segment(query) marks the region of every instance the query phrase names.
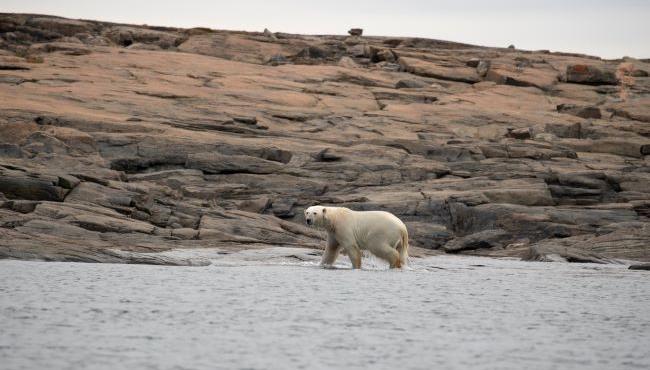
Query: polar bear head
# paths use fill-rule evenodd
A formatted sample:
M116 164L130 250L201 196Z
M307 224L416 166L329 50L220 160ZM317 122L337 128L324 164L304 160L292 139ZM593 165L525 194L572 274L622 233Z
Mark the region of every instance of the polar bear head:
M305 218L305 222L310 226L319 227L323 227L326 220L327 208L322 206L311 206L304 211Z

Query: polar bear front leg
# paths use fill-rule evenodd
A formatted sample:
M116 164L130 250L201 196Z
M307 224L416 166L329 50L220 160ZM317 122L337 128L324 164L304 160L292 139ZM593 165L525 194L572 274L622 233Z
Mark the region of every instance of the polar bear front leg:
M361 250L355 245L352 246L348 247L347 246L346 251L349 257L353 267L353 269L361 269L361 265L362 255Z
M320 266L328 267L334 264L339 254L341 248L339 244L333 235L328 234L327 245L324 251L320 264Z

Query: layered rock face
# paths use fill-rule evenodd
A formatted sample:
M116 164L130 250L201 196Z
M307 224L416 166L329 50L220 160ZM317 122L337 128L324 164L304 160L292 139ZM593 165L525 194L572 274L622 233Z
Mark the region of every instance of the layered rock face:
M622 259L650 261L650 64L648 60L605 60L583 55L490 48L426 39L350 36L302 36L265 31L257 33L133 26L32 15L2 14L0 24L0 257L73 261L193 264L197 261L169 260L149 253L173 248L218 247L225 249L276 246L321 248L321 234L303 226L302 210L313 204L344 206L358 210L389 210L408 225L414 252L435 251L546 260L609 262Z

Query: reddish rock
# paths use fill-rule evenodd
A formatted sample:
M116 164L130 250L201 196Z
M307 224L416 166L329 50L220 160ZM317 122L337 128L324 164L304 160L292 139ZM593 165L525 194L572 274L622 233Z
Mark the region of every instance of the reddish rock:
M217 248L227 250L273 246L323 248L322 234L303 226L303 209L312 204L340 205L359 210L389 210L406 222L414 257L428 248L461 253L549 260L609 262L618 259L648 261L650 198L648 167L650 140L647 78L628 74L620 86L611 74L622 63L582 55L492 48L422 38L342 37L118 25L99 21L71 21L56 17L8 14L0 19L0 102L0 116L0 258L194 265L205 262L173 259L152 252L181 248ZM648 60L629 60L629 71L648 71Z

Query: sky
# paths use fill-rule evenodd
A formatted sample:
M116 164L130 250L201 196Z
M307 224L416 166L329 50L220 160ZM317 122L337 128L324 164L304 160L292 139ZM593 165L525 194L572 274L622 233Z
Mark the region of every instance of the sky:
M479 45L505 47L512 44L521 49L548 49L553 51L576 52L610 58L631 57L650 58L650 0L488 0L321 0L317 2L281 0L186 0L164 1L114 0L91 1L85 0L0 0L0 12L13 12L47 14L75 18L176 27L208 27L216 29L259 31L267 28L274 32L284 32L306 34L345 34L350 27L364 28L364 35L422 37L469 43Z

